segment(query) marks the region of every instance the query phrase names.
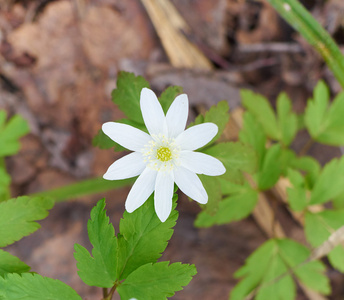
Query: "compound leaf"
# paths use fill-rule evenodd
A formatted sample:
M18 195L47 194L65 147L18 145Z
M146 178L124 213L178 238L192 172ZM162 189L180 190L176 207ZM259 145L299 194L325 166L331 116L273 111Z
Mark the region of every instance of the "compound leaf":
M166 261L153 264L149 263L142 266L130 274L124 282L117 289L121 297L121 300L128 300L132 298L150 300L165 300L169 297L172 297L176 291L179 291L190 282L193 276L197 274L195 266L186 264L176 263L169 265L169 262Z
M90 241L93 246L92 252L93 258L86 248L75 243L75 251L74 256L77 261L78 274L83 281L88 285L92 286L105 287L109 288L112 287L116 279L117 250L117 240L114 229L111 223L109 223L109 219L106 215L105 206L105 200L101 199L91 211L91 218L88 222L87 227Z
M4 247L34 232L41 227L36 221L43 219L48 215L48 210L52 208L54 203L51 198L43 197L35 197L31 198L27 196L23 196L5 201L0 203L0 247Z

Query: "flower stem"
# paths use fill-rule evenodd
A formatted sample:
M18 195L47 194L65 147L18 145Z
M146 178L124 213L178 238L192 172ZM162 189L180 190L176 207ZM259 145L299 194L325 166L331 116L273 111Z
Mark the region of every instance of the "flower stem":
M49 190L32 194L29 196L33 197L44 196L53 198L56 202L60 202L79 197L87 195L99 193L118 188L130 185L133 183L135 178L113 181L106 180L101 177L90 179L72 184Z

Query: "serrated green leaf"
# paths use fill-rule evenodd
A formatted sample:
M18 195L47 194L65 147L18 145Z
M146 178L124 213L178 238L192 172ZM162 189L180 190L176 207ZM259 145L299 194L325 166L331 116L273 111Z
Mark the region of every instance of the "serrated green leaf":
M289 203L292 210L295 211L301 211L305 209L309 203L309 199L310 200L307 196L307 190L305 182L305 178L297 171L289 168L288 173L288 177L293 186L292 188L287 188L288 199L288 203Z
M279 163L280 158L281 154L281 148L279 144L275 144L268 149L264 157L264 159L261 168L257 174L258 178L258 186L260 190L266 190L272 187L276 183L280 176L282 171L282 169Z
M294 169L301 170L307 173L305 176L305 181L309 187L309 188L313 188L314 185L320 173L321 167L318 161L312 157L308 156L296 157L296 156L290 161L289 166Z
M314 99L308 101L305 113L305 124L313 139L319 142L330 145L338 146L344 144L344 137L343 133L344 129L344 121L343 117L344 113L344 93L342 92L337 95L331 105L329 105L329 92L327 87L324 82L320 81L317 85L314 91Z
M31 198L27 196L23 196L0 203L0 247L4 247L32 233L41 227L36 221L43 219L48 215L48 210L52 208L54 203L52 199L44 197L37 197Z
M279 251L281 256L283 260L293 272L298 279L304 284L311 289L320 293L325 294L330 294L330 287L328 278L326 277L324 273L326 270L325 265L319 261L312 261L305 263L311 255L310 250L306 247L292 240L286 239L278 239L277 242L279 247Z
M20 147L19 138L23 136L29 132L29 127L26 121L21 116L17 115L13 116L5 125L6 115L5 111L0 111L0 157L12 155L18 152Z
M16 273L21 274L19 273L29 272L30 268L30 267L23 262L18 258L5 251L0 249L0 276L3 276L8 273Z
M112 101L117 104L123 113L130 119L138 123L144 124L143 120L140 107L140 94L143 87L149 88L149 83L141 76L136 76L132 73L121 71L118 76L116 89L112 91Z
M310 204L317 204L324 203L339 195L344 192L344 184L343 186L344 178L344 155L340 160L334 159L327 163L321 172L316 181L313 188L311 196Z
M233 188L229 196L224 198L219 204L218 209L215 214L207 211L202 211L197 217L195 224L196 227L209 227L213 225L219 225L231 222L240 220L246 217L251 213L255 206L258 198L258 192L252 189L249 184L241 185L237 185L228 181L228 186Z
M214 143L222 134L229 120L229 107L227 101L220 101L215 107L215 105L210 108L209 111L206 112L204 116L198 116L193 123L190 124L189 127L199 124L209 122L216 124L218 127L218 131L217 135L206 145L208 146Z
M279 128L275 114L268 100L263 96L259 94L253 92L249 90L241 90L240 92L242 100L243 105L249 112L253 114L255 118L256 118L263 128L265 133L271 138L275 140L279 140L280 135Z
M281 138L282 143L287 146L290 145L293 140L294 139L298 129L298 120L296 114L292 112L292 105L290 100L286 93L280 93L277 100L277 110L278 122Z
M149 197L147 201L138 209L132 213L124 212L123 218L120 222L120 233L118 236L118 254L117 277L121 280L127 278L128 275L142 265L149 263L155 263L165 249L169 240L173 233L173 228L178 217L178 213L174 208L176 207L177 195L175 194L173 198L173 209L169 217L165 222L161 222L154 211L153 195Z
M226 168L226 173L222 177L230 181L238 182L242 181L242 172L253 173L256 168L256 157L254 151L250 148L244 145L239 142L233 143L232 141L227 143L223 143L217 144L205 150L204 153L212 156L217 158L223 163Z
M170 106L176 97L183 92L183 88L179 86L170 86L163 91L159 98L159 101L162 107L165 114L165 116Z
M290 273L294 274L302 283L319 292L326 294L330 291L329 281L323 273L325 269L324 265L318 261L306 262L310 255L310 251L304 246L288 239L274 239L265 243L260 247L246 260L246 264L235 273L235 277L244 277L240 283L231 291L230 300L242 300L253 291L257 288L256 299L274 299L293 300L295 297L295 284Z
M316 137L322 130L321 125L324 120L329 101L329 89L323 81L319 81L314 89L313 96L314 100L308 100L307 106L305 112L304 118L305 124L309 132L312 137Z
M0 158L0 202L7 200L10 198L10 193L9 186L11 182L11 178L7 172L4 165L3 158Z
M49 278L36 274L23 273L22 275L16 274L7 274L4 278L0 276L0 299L5 300L36 300L40 299L59 300L83 300L71 287L60 281Z
M220 177L212 176L208 176L200 174L198 176L202 182L203 185L208 195L208 200L207 204L203 205L202 209L209 214L212 215L216 213L219 207L219 204L222 198L221 188L221 184L219 178Z
M179 291L190 282L193 276L197 274L197 271L194 265L190 265L178 263L169 264L167 261L153 264L149 263L142 266L130 274L124 282L117 289L121 297L121 300L128 300L132 298L150 300L165 300L169 297L172 297L176 291Z
M252 147L256 153L257 159L257 163L259 170L261 166L266 152L266 136L261 126L250 112L245 112L243 116L243 127L239 134L239 140L244 144Z
M338 229L344 225L344 209L340 210L325 210L319 213L315 213L307 212L305 216L305 231L306 237L312 246L317 247L327 240L334 231ZM332 250L328 255L331 263L334 267L343 272L344 270L344 257L339 256L344 253L344 248L340 245Z
M116 279L116 275L117 251L118 251L117 244L117 240L114 229L111 223L109 223L109 219L106 215L105 204L105 199L101 199L91 211L91 218L88 222L87 227L90 241L93 246L92 252L93 258L91 255L85 248L75 243L75 251L74 256L77 261L78 274L83 281L88 285L92 286L105 287L109 288L113 286Z

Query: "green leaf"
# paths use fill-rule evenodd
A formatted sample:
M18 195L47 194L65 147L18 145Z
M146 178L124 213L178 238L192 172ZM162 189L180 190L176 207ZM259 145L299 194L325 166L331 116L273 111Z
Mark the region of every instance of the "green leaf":
M313 139L324 144L339 146L344 144L344 137L343 133L344 129L344 121L343 117L344 113L344 93L342 92L337 95L333 102L329 106L329 92L327 87L324 82L320 81L317 85L314 91L314 99L308 101L307 107L305 113L305 124Z
M26 121L21 116L17 115L13 116L5 125L6 115L6 111L0 111L0 157L12 155L18 152L20 147L19 138L25 135L29 132L29 127Z
M126 150L128 150L109 138L104 132L100 129L96 136L94 138L92 142L93 146L98 147L101 149L108 149L114 147L114 150L118 152ZM120 119L122 120L117 120L116 123L120 123L132 126L141 130L147 133L148 133L147 129L143 123L138 123L134 121L127 119Z
M339 195L344 192L344 184L343 186L344 178L344 155L340 160L334 159L327 163L321 172L316 181L313 188L311 196L310 204L317 204L324 203Z
M258 177L258 186L260 190L266 190L270 188L275 185L280 176L282 171L281 167L279 163L281 152L281 148L279 144L275 144L268 149L265 156L264 157L263 163L257 175Z
M239 142L236 143L230 142L224 143L217 144L203 151L207 154L215 157L221 161L224 165L226 169L226 173L222 177L230 181L238 182L242 181L242 172L253 173L256 168L256 157L254 151L250 148L244 145Z
M92 145L95 147L99 147L101 149L109 149L119 144L116 143L111 139L100 129L96 135L94 137L92 141Z
M288 177L293 186L292 188L287 187L288 201L290 205L290 206L293 211L301 211L305 209L309 203L309 199L307 196L307 190L305 182L305 178L297 171L289 168L288 173Z
M305 263L311 255L310 250L306 247L292 240L286 239L279 239L277 241L279 248L280 254L283 260L293 272L298 279L304 284L311 289L320 293L325 294L330 294L330 287L329 280L324 273L326 270L325 265L319 261L312 261Z
M268 100L263 96L259 94L253 92L249 90L241 90L240 95L241 93L242 102L245 107L249 112L253 114L255 118L256 118L263 128L265 133L271 138L275 140L279 140L280 135L279 128L275 114Z
M305 216L305 231L307 239L312 246L316 247L320 246L323 242L327 241L330 236L334 231L338 229L344 225L344 209L340 210L325 210L319 213L315 213L307 212ZM344 272L344 251L343 246L339 245L330 252L328 256L330 261L333 266L342 272Z
M299 157L296 156L290 160L289 165L290 167L294 169L301 170L307 173L305 176L305 181L310 188L314 188L313 187L320 173L321 167L318 161L312 157L308 156L305 156Z
M5 168L5 165L2 166L2 164L1 160L3 160L3 158L0 158L0 202L7 200L10 198L10 193L9 186L11 182L11 178L7 172Z
M183 92L183 88L179 86L169 86L168 88L163 91L159 98L159 100L165 114L165 116L170 106L176 97Z
M310 251L304 246L288 239L274 239L266 242L260 247L246 260L246 264L235 273L235 278L244 277L232 291L230 296L230 300L242 300L257 288L256 299L260 300L273 299L294 300L296 295L292 274L293 274L303 283L309 287L319 292L326 294L330 292L329 282L327 278L324 274L325 268L323 264L317 261L306 262L310 255Z
M177 195L175 194L173 198L173 209L169 217L165 222L161 222L157 216L154 208L153 195L149 197L147 201L138 209L132 213L124 212L123 218L120 222L120 233L118 236L118 255L117 276L119 280L125 279L132 272L142 265L149 263L155 263L165 249L169 240L173 233L173 228L176 222L179 213L174 209L176 206Z
M206 145L208 146L214 143L222 134L229 120L229 107L227 101L220 101L215 107L215 105L210 108L209 111L206 112L204 116L200 115L196 118L194 122L189 125L189 127L203 123L210 122L216 124L218 127L218 131L217 135Z
M198 176L202 182L203 185L208 195L208 200L207 204L203 205L202 204L202 209L206 212L212 215L216 213L219 207L219 204L222 198L220 179L219 177L213 176L208 176L200 174Z
M29 272L30 268L29 266L24 263L18 258L5 251L0 249L0 276L3 276L8 273L22 273Z
M290 145L293 140L294 139L298 129L298 119L295 113L292 112L292 105L290 100L286 93L280 93L277 100L277 110L278 122L281 138L282 143L287 146Z
M132 298L150 300L164 300L174 295L176 291L179 291L190 282L193 276L198 274L194 265L190 265L178 263L174 263L168 266L169 262L165 262L154 263L156 264L149 263L142 266L130 274L124 282L117 289L121 297L121 300L128 300Z
M91 218L88 222L87 227L90 241L93 246L92 252L93 258L91 255L85 248L75 243L75 251L74 256L77 261L78 274L83 281L88 285L92 286L105 287L109 288L113 286L116 278L117 248L117 240L114 229L111 223L109 223L109 219L106 215L105 204L105 199L101 199L91 211Z
M22 275L16 274L9 274L5 276L5 278L0 277L0 299L5 300L36 300L40 299L59 300L83 300L71 287L60 281L49 278L36 274L23 273Z
M136 76L132 73L121 71L118 76L116 89L112 91L112 101L119 106L122 112L130 119L138 123L144 124L143 120L140 107L140 95L141 91L144 87L149 88L149 83L141 76Z
M51 198L41 197L37 197L31 198L27 196L23 196L15 199L11 199L4 202L0 203L0 247L6 246L34 232L41 227L36 221L43 219L48 215L48 210L52 208L54 203Z
M327 108L329 103L329 96L330 98L329 89L323 81L319 81L314 90L313 95L313 99L309 100L306 107L304 119L306 127L313 138L319 135L322 130L322 123L324 122Z
M231 222L240 220L246 217L251 213L255 206L258 198L258 192L252 189L249 184L245 183L244 185L238 185L227 181L226 184L228 189L231 190L230 196L224 198L219 204L217 212L215 214L207 211L202 211L197 217L195 224L196 227L209 227L215 225L219 225Z
M254 150L256 154L258 167L259 169L261 167L266 151L266 136L260 124L250 112L245 112L243 116L243 127L239 134L239 139L243 144L251 146Z

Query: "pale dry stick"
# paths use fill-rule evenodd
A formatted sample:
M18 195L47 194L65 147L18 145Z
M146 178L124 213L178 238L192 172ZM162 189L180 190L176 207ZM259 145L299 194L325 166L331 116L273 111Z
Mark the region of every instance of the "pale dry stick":
M268 202L268 201L264 193L259 193L258 200L257 204L253 212L253 216L257 223L264 231L269 237L273 237L282 238L286 236L280 224L274 217L274 213ZM231 114L231 119L233 124L231 126L232 130L237 130L237 136L239 132L243 125L243 112L244 112L242 108L236 108ZM298 281L301 288L307 297L312 300L327 300L327 298L316 292L310 289ZM251 177L246 176L250 184L254 187L254 183ZM245 299L246 300L252 299L254 295L255 291ZM283 190L285 193L286 189L281 188L281 192ZM286 193L284 198L286 200Z
M206 70L210 70L213 68L211 62L205 57L201 51L184 36L183 31L187 32L190 30L183 18L180 15L173 5L169 0L141 0L147 11L165 50L173 66L181 68L193 68Z

